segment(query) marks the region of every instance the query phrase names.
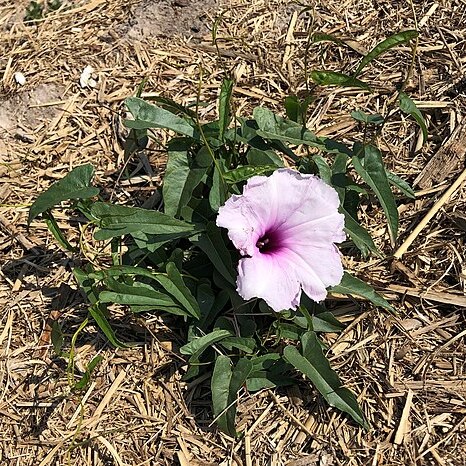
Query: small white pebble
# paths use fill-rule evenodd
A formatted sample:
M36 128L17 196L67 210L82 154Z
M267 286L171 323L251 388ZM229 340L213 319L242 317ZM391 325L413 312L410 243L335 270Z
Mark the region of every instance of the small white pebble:
M26 79L24 75L20 72L15 72L14 74L14 78L17 84L18 84L21 86L22 86L26 83Z
M92 88L96 86L97 85L96 81L92 78L92 74L94 71L93 67L89 65L87 65L82 72L80 78L80 84L81 88L89 87Z

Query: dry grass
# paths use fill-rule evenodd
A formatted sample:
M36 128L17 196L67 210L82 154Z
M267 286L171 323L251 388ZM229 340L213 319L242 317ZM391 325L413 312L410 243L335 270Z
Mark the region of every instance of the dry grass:
M461 178L450 194L442 196L461 174L465 165L465 132L466 6L463 0L392 2L361 0L310 0L308 14L296 15L302 8L293 3L278 0L213 4L200 20L201 2L186 6L163 4L171 16L140 18L154 2L139 2L92 0L66 3L68 7L29 27L22 22L26 1L0 1L0 10L0 261L0 464L9 466L88 465L340 465L466 464L465 237L466 187ZM309 31L332 33L351 40L348 50L327 43L311 46L307 58L310 67L346 70L366 51L390 33L419 25L420 40L407 92L418 100L429 121L429 142L421 148L418 128L404 116L387 126L380 140L389 168L416 185L416 201L400 198L401 230L398 259L361 261L360 257L347 258L347 267L385 291L400 313L396 318L362 303L334 300L334 311L348 327L341 335L327 335L332 363L348 387L355 392L373 428L367 433L326 405L306 382L292 389L240 394L238 423L245 435L235 440L217 432L212 425L206 381L187 384L180 381L185 362L176 353L181 338L158 318L134 319L117 310L114 316L115 328L140 345L128 350L111 349L97 330L89 326L79 335L76 353L79 370L98 352L105 358L84 394L71 392L65 361L55 356L50 344L50 321L59 318L70 336L86 316L86 307L71 275L71 266L95 256L92 247L80 259L61 252L40 220L26 230L27 209L40 191L74 167L87 161L96 165L99 183L121 202L142 202L156 191L163 168L163 154L155 150L130 165L136 178L119 182L123 159L120 118L124 98L133 94L143 78L147 78L146 92L167 95L184 104L195 103L202 66L202 118L215 118L215 99L225 68L236 76L235 110L245 116L258 104L282 111L282 99L292 92L305 93L304 57ZM348 89L317 89L308 125L319 133L351 140L358 130L348 113L356 108L385 112L387 97L404 78L411 59L411 49L400 47L370 66L364 77L379 91L371 95ZM367 206L362 216L381 249L390 256L393 252L378 206ZM193 38L172 37L169 29L160 30L169 37L150 35L151 28L168 17L182 34L193 32ZM80 89L78 76L88 63L96 69L97 88ZM205 30L219 14L219 57ZM63 212L58 220L74 241L80 235L75 222ZM196 27L189 25L182 8L192 8ZM18 70L26 76L26 84L20 87L13 78ZM428 216L421 231L414 230Z

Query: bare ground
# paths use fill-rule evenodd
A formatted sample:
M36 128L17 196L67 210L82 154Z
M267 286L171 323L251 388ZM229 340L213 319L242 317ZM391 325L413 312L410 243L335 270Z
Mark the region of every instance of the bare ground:
M351 465L466 464L465 293L466 268L464 254L466 189L464 185L465 131L466 6L462 0L420 1L309 1L308 13L293 16L303 8L286 1L172 2L90 0L64 3L64 8L29 26L22 21L28 1L0 2L0 307L0 465L289 465ZM388 258L415 231L414 240L397 260L347 258L347 267L372 283L391 300L400 314L395 318L364 303L334 300L332 309L348 327L341 335L328 335L329 357L346 385L355 392L373 428L367 433L325 403L305 381L293 389L240 394L238 424L244 435L236 440L221 434L211 424L208 387L202 379L189 384L180 381L185 363L177 353L181 337L157 317L136 319L115 308L113 325L123 337L140 343L133 349L112 349L97 329L89 325L77 338L76 357L78 371L97 353L105 357L85 392L71 392L66 360L56 357L50 342L50 322L58 318L70 337L87 315L86 306L72 277L71 266L99 258L97 246L89 242L84 255L75 258L61 251L39 219L26 229L27 210L39 192L74 167L89 161L96 167L98 182L120 202L144 202L159 186L164 164L163 152L155 150L147 154L151 168L137 161L131 166L137 176L130 182L117 180L124 164L120 120L124 98L134 94L142 78L147 78L146 93L169 96L184 104L196 102L202 68L202 118L215 118L215 100L225 68L234 74L236 112L247 116L257 104L281 111L285 95L306 93L304 67L307 38L313 32L332 33L350 41L347 49L329 43L312 45L307 54L308 67L348 70L362 54L392 32L416 27L420 30L419 45L406 91L417 100L429 121L429 142L421 147L419 130L411 120L401 116L386 127L380 141L389 168L415 185L416 201L400 198L401 233L398 245L392 249L378 206L368 206L361 216ZM307 125L320 134L352 140L359 129L348 113L355 109L385 112L389 95L404 79L413 54L410 47L399 47L370 66L364 76L378 92L371 94L346 89L318 88ZM73 242L82 234L68 211L56 215ZM96 88L80 88L79 76L86 65L93 66ZM208 33L217 17L219 55ZM22 72L27 81L22 87L15 81L14 72ZM421 231L415 230L432 209L432 216Z

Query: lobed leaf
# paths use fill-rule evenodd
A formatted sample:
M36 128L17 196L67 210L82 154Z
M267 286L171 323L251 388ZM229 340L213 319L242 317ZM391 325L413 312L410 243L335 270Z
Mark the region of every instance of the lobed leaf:
M75 168L61 179L53 184L44 192L39 195L30 208L28 219L28 225L35 218L42 213L61 203L62 201L80 199L87 199L95 196L99 194L99 189L89 185L94 174L94 167L90 164L86 164Z
M243 358L239 359L238 363L232 369L230 357L219 355L216 360L212 376L211 383L213 410L218 425L221 430L231 436L236 436L235 422L237 394L242 385L245 383L252 370L253 364L249 359Z
M135 120L125 120L124 123L126 127L134 129L140 129L159 128L176 131L176 133L191 137L194 137L195 131L191 123L169 111L151 104L140 98L136 97L130 97L125 100L126 106L133 116Z
M157 211L140 208L96 202L91 207L91 214L98 222L99 230L95 232L94 236L96 240L105 240L113 237L131 234L136 236L141 233L148 235L158 235L164 241L190 236L194 231L194 225L174 218L170 216Z
M365 298L374 304L394 313L395 309L379 294L367 283L351 275L347 272L345 272L339 285L334 286L329 289L329 293L337 293L349 295L356 295Z
M212 222L209 222L206 227L206 232L201 235L195 243L207 256L217 270L229 283L234 284L235 282L235 274L231 257L223 239L220 229Z
M335 407L348 414L359 424L367 429L368 425L353 393L348 389L342 386L341 382L336 373L332 370L326 357L324 356L321 345L315 333L311 331L306 333L301 337L302 347L302 355L295 346L287 346L284 350L284 356L287 361L308 378L322 395L329 405Z

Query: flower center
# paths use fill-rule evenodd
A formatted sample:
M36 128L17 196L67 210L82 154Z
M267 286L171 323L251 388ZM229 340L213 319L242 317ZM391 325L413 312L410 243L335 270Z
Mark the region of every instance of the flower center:
M275 231L267 232L261 237L260 237L256 243L256 247L258 248L260 252L264 254L268 254L276 252L280 247L280 238L279 234Z

